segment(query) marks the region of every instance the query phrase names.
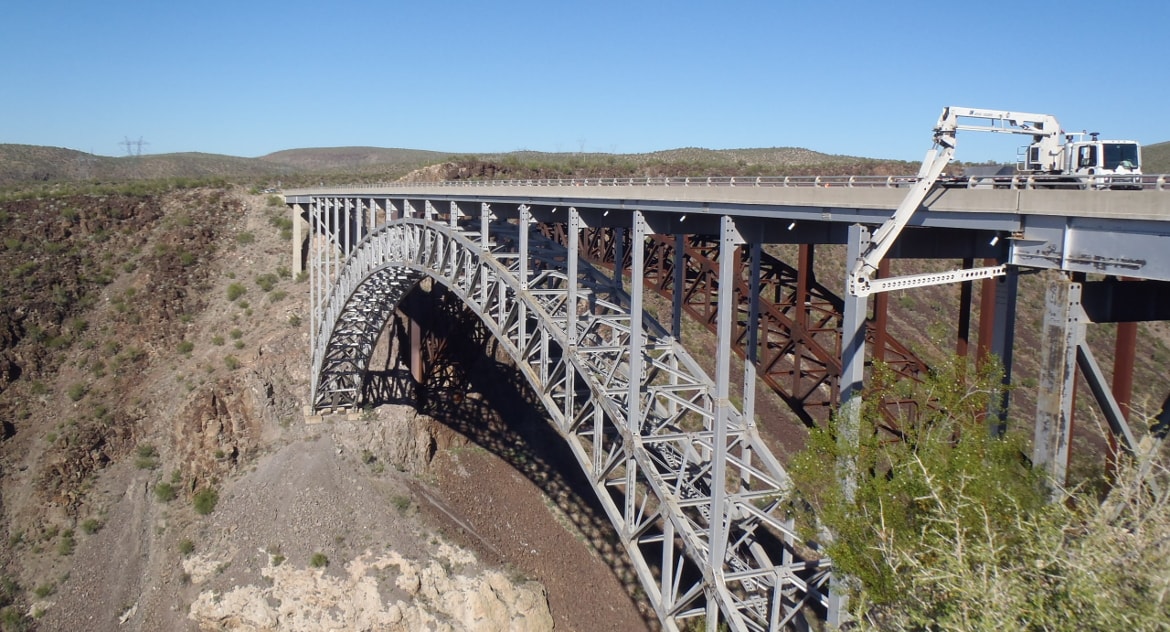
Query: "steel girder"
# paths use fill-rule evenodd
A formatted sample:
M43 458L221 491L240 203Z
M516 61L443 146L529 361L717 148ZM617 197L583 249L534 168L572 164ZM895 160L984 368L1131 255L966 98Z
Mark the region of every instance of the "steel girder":
M668 630L689 619L706 615L710 627L720 620L735 630L777 630L810 614L822 617L828 605L828 559L808 559L783 510L789 477L753 428L726 400L716 401L716 386L680 344L644 312L635 321L630 312L631 299L613 280L575 257L575 239L566 247L530 233L523 213L519 225L492 223L489 241L487 220L475 233L421 219L398 220L373 229L350 253L336 274L314 331L314 408L360 405L360 378L380 329L403 296L424 276L449 287L485 323L543 402L558 432L567 442L620 536L649 600Z
M756 281L757 313L758 376L781 397L797 417L810 426L826 420L830 410L840 402L842 299L813 278L810 246L804 247L798 269L766 253L761 253L760 272ZM674 274L676 235L652 234L646 243L645 271L648 287L668 299L681 290L683 311L715 334L721 254L718 242L713 236L683 235L683 275ZM925 362L874 323L866 322L866 341L875 349L873 354L903 378L919 381L926 368ZM739 312L735 325L735 352L746 358L753 291L747 251L742 249L734 261L734 301ZM585 257L597 263L614 266L616 254L633 250L616 246L620 237L605 229L587 229ZM882 402L890 430L897 433L896 420L907 413L908 402L892 401ZM562 224L541 226L552 239L564 243L566 232ZM627 253L622 268L632 266ZM681 276L682 288L674 287Z

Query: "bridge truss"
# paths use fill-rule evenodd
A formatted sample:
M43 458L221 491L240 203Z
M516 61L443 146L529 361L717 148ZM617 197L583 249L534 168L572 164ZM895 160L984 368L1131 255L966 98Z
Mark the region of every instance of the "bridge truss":
M312 408L319 411L359 408L372 351L399 302L425 277L445 286L482 320L528 381L591 483L628 554L653 609L669 631L705 617L707 629L770 630L804 626L805 620L834 614L828 561L800 542L784 510L789 476L759 436L752 415L744 415L730 401L730 356L738 309L733 298L735 266L722 266L712 284L717 294L714 319L718 340L714 379L710 378L674 336L644 312L643 300L648 225L641 212L631 212L631 287L582 261L580 238L586 225L577 209L569 208L564 244L534 232L528 208L521 204L514 224L496 217L487 203L480 206L477 219L452 204L445 223L428 201L423 208L387 200L384 208L353 198L314 197L305 212L321 243L310 251L313 348ZM730 253L742 243L731 216L719 219L719 247Z

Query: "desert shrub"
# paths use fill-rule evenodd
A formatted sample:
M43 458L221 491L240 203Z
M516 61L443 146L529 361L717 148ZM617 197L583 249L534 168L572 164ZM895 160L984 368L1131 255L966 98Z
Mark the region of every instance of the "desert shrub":
M319 568L326 567L329 563L328 557L324 554L320 552L315 552L310 559L310 566L314 568Z
M57 551L59 555L64 556L72 555L75 549L76 544L73 530L69 529L64 532L61 539L58 543Z
M99 531L103 525L99 520L90 517L81 523L81 528L87 535L91 535Z
M275 286L279 280L276 274L266 273L267 274L258 275L255 279L255 283L265 292L270 292Z
M815 517L831 537L825 549L846 592L859 629L961 630L1055 630L1156 629L1170 618L1170 497L1166 480L1151 494L1139 471L1167 473L1149 454L1123 468L1105 502L1085 491L1052 490L1024 456L1022 439L994 436L985 428L982 413L996 392L997 375L955 362L940 368L913 392L919 404L918 420L901 420L902 442L878 429L888 424L875 405L881 398L907 395L883 367L876 367L862 410L859 440L851 446L838 438L850 435L837 419L826 429L812 431L807 449L796 456L791 468L803 523L811 536ZM1086 481L1082 489L1097 489L1096 481Z
M213 512L218 501L218 494L213 488L203 488L193 496L193 505L196 512L201 515L206 515Z
M180 541L178 548L180 553L184 556L187 556L194 552L195 546L192 540L188 539L184 539Z
M177 494L175 487L171 484L166 482L160 482L155 486L154 491L157 500L161 502L169 502L175 498Z
M231 283L227 289L227 297L229 301L235 301L245 294L247 290L242 284L236 283Z
M153 469L158 466L158 453L155 447L150 444L141 444L136 448L135 455L135 464L138 469Z

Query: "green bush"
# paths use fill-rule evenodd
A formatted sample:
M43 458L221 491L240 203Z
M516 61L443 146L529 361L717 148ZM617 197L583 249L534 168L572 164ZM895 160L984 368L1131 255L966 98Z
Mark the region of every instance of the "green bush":
M213 512L218 501L218 494L213 488L203 488L193 496L193 505L196 512L201 515L207 515Z
M937 368L925 382L912 388L877 365L864 398L858 442L854 446L838 439L850 435L838 418L826 429L811 431L808 447L794 458L790 469L806 534L815 535L816 521L832 536L825 549L846 592L858 629L965 630L1152 630L1170 620L1170 599L1150 598L1170 591L1170 494L1150 494L1133 467L1123 468L1106 503L1085 492L1057 492L1055 503L1041 471L1030 469L1022 438L992 436L981 417L991 398L997 396L998 375L956 361ZM883 398L908 397L918 402L919 418L899 420L903 440L895 441L881 428L890 425L875 404ZM1166 470L1146 459L1141 466L1166 478ZM1086 481L1084 489L1096 489L1095 481Z
M66 392L71 401L78 401L84 397L88 390L85 384L78 383L73 383Z
M59 555L64 556L72 555L75 549L75 544L74 533L71 529L65 531L62 535L62 537L58 544L57 550Z
M188 539L182 539L179 544L179 551L183 556L187 556L194 552L195 546L192 540Z
M165 482L161 482L155 485L154 492L157 500L161 502L169 502L175 499L177 495L176 489L172 484Z
M255 279L256 284L265 292L270 292L275 286L279 280L276 274L268 273L266 274L258 275Z
M180 342L177 349L179 353L185 356L190 355L194 348L194 343L190 341L185 340Z
M310 559L310 566L314 568L321 568L326 567L329 563L328 557L324 554L320 552L315 552Z
M135 459L136 467L140 469L153 469L158 466L158 453L152 444L141 444L136 448Z
M236 283L231 283L227 289L227 297L229 301L235 301L245 294L247 290L242 284Z

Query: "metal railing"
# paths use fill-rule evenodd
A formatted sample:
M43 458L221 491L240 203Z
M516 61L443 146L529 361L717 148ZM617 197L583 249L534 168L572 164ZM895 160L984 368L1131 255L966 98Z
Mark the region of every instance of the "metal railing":
M589 186L594 187L764 187L787 188L890 188L909 187L919 180L916 176L717 176L709 177L578 178L554 179L463 180L405 182L401 181L321 187L313 190L356 190L386 188L429 187L502 187L506 186L557 187ZM1170 175L1164 174L1129 176L1057 176L1026 174L1001 176L944 177L939 183L946 188L1033 190L1041 189L1086 190L1122 189L1170 191Z

